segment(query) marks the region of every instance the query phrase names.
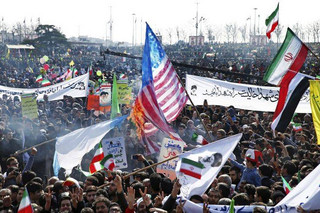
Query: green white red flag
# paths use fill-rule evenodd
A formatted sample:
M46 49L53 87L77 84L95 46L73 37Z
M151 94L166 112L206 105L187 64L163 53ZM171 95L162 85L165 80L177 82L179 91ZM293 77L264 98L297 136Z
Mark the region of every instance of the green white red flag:
M195 133L194 132L191 139L201 145L205 145L209 143L202 135L199 135Z
M279 86L281 82L286 73L288 72L298 73L305 61L308 53L308 48L293 32L289 27L287 31L286 37L283 43L275 57L272 62L269 66L264 76L263 80L271 84Z
M49 80L45 79L41 82L42 87L49 86L51 85L51 82Z
M44 80L43 79L42 75L39 75L38 77L37 75L36 82L40 82Z
M33 209L32 208L30 199L28 193L27 189L24 190L26 191L24 191L22 199L19 205L18 213L33 213Z
M281 176L283 183L283 187L287 195L291 190L291 188L288 182Z
M202 163L191 160L186 158L182 158L181 161L181 163L180 172L197 179L201 179L201 176L202 170L204 167L204 165Z
M266 34L269 39L271 38L271 34L275 29L278 26L279 22L279 2L276 9L276 10L272 12L272 13L265 21L265 25L266 23L267 29Z
M115 167L114 159L112 154L110 154L106 156L101 160L100 164L104 167L104 168L108 170L113 171L113 170Z
M100 163L100 162L104 157L104 153L103 151L101 142L100 141L99 145L98 149L97 149L91 162L89 166L89 170L91 174L92 174L104 168Z

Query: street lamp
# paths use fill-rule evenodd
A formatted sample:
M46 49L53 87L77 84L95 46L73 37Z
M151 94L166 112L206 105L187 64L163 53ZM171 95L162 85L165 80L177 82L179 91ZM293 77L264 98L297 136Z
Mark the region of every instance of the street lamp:
M135 13L132 14L133 20L133 26L132 39L132 46L134 46L134 41L135 27Z

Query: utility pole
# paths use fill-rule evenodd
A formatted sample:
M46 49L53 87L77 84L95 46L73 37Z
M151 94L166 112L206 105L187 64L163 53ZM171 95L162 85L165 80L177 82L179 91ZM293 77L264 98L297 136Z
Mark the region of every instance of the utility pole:
M196 30L196 48L198 45L198 7L199 3L197 1L196 6L196 26L195 24Z
M258 14L258 34L260 34L260 14Z
M254 8L255 13L254 14L254 38L256 35L256 12L257 8Z
M112 44L112 26L113 28L112 24L113 26L112 13L112 6L110 6L110 17L109 21L110 27L110 38L109 36L110 40L109 38L110 42L110 47Z

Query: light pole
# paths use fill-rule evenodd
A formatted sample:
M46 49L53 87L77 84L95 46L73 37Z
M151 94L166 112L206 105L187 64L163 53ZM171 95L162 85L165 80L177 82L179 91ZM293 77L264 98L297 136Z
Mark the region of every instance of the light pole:
M258 34L260 34L260 14L258 14Z
M257 8L254 8L255 13L254 16L254 38L256 35L256 12Z
M205 20L205 19L204 17L200 17L200 21L198 15L198 7L199 3L197 1L196 6L197 4L196 9L196 18L195 16L196 22L195 26L196 30L196 46L198 46L198 30L199 24L200 22Z
M132 46L134 46L134 41L135 37L134 39L135 31L135 13L132 14L133 20L133 27L132 31L133 29L132 34Z

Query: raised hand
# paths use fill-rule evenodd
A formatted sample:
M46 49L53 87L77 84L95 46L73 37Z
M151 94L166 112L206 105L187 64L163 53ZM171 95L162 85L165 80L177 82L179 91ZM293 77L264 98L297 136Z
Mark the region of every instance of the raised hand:
M144 191L143 193L141 189L139 189L140 194L143 199L144 203L145 201L146 206L149 206L152 202L150 198L147 194L147 186L146 188L145 186Z
M155 206L156 207L161 207L162 206L162 202L164 198L164 196L165 196L163 191L160 192L162 193L158 192L160 193L156 196L155 201L154 207Z
M130 209L134 209L135 197L135 189L132 187L127 187L127 195L125 196L128 203L129 210Z
M176 213L183 213L184 212L183 210L184 204L185 206L186 201L182 201L182 198L180 198L179 205L176 206Z

